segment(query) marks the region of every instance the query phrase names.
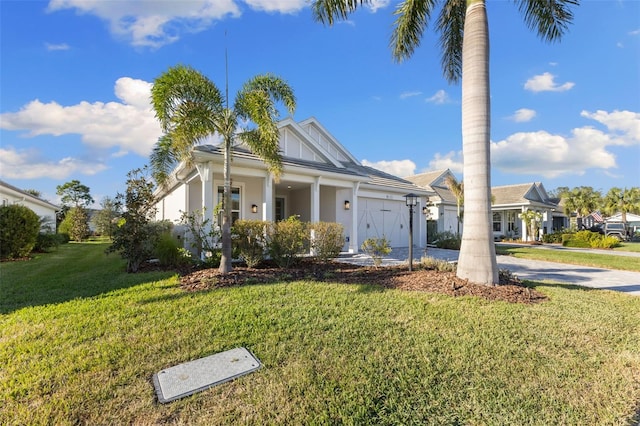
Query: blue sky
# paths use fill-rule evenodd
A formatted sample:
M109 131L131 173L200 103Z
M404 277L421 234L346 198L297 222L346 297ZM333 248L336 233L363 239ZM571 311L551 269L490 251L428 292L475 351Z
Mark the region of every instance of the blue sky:
M45 198L56 203L55 187L75 178L90 187L95 201L124 191L127 171L144 165L161 131L147 102L152 81L169 67L181 63L198 69L224 89L226 47L229 61L229 86L231 97L248 78L268 71L287 79L298 98L297 121L314 115L353 155L364 163L401 176L448 168L462 178L460 106L460 85L449 85L442 75L436 34L428 30L412 58L400 64L393 62L389 46L395 2L378 1L331 28L313 22L305 0L243 0L137 1L77 0L1 1L0 6L0 178L18 187L40 190ZM526 28L514 2L488 0L491 52L492 130L492 185L501 185L541 181L548 190L561 186L588 185L605 192L612 187L640 186L640 2L636 0L582 1L569 32L560 43L545 44Z

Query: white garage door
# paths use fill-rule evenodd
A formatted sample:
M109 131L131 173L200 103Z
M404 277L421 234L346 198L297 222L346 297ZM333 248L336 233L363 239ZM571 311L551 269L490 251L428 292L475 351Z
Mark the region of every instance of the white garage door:
M358 201L358 238L359 244L369 238L380 238L384 237L388 240L391 247L408 247L408 231L409 211L404 202L366 198L360 198ZM416 218L414 215L414 226Z

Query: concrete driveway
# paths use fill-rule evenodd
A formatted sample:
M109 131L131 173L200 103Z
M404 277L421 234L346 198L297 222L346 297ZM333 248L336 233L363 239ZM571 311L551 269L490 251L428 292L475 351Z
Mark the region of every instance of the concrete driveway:
M498 254L497 259L499 269L507 269L517 276L522 280L568 284L601 289L618 291L640 297L640 272L631 272L535 260L523 259ZM388 257L384 259L383 265L396 265L406 263L408 258L408 248L394 248ZM459 252L455 250L448 250L429 247L425 255L435 258L451 261L457 261ZM360 264L373 264L371 258L361 253L347 259L343 258L342 260ZM630 257L630 262L640 262L640 253L623 252L606 253ZM422 249L414 250L414 258L417 262L425 253ZM557 250L564 250L564 248L553 246L548 249Z

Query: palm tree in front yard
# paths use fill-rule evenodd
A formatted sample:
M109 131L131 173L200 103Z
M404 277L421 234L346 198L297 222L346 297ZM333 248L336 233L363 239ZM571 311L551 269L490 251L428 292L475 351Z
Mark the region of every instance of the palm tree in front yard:
M161 186L166 182L170 172L180 161L191 162L192 147L208 138L217 135L222 138L224 158L223 172L222 235L222 254L219 271L227 274L231 269L231 159L233 147L242 142L255 154L265 162L269 170L277 180L283 169L279 149L279 131L277 125L279 115L276 103L281 102L292 115L297 104L293 91L283 79L270 74L259 75L246 82L236 95L233 107L228 104L228 100L213 82L191 67L180 65L170 68L155 79L152 91L152 102L156 115L162 126L164 134L157 142L150 159L155 178Z
M490 183L490 101L489 78L489 34L485 0L404 0L399 3L395 11L396 18L391 38L391 44L394 58L399 61L409 59L419 44L437 4L442 6L436 25L442 49L442 65L446 79L451 82L462 80L462 130L465 186L464 191L465 207L465 222L457 272L458 276L477 283L490 284L498 282L498 274L492 230ZM524 15L525 24L547 41L557 40L563 35L573 18L570 7L579 4L579 0L514 0ZM372 4L374 0L313 0L312 10L316 20L332 25L337 19L345 19L362 4Z

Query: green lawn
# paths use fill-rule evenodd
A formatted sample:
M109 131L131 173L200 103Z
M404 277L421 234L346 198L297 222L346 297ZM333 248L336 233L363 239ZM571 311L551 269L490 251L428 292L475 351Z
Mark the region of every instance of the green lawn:
M624 256L609 254L604 250L600 253L585 252L570 250L534 248L530 247L500 245L496 245L496 254L509 255L520 258L532 259L546 261L596 267L640 272L640 257ZM629 245L638 243L625 243ZM632 249L626 251L636 251Z
M454 298L436 294L381 289L376 286L301 282L246 286L186 294L178 288L178 277L167 273L125 274L121 259L101 254L106 245L70 244L32 261L0 264L0 424L258 424L429 424L502 425L507 424L572 425L629 424L640 409L640 298L614 292L547 284L535 285L551 299L536 305L509 304L468 297ZM262 370L165 406L156 402L151 377L160 369L239 346L246 346L263 362Z

